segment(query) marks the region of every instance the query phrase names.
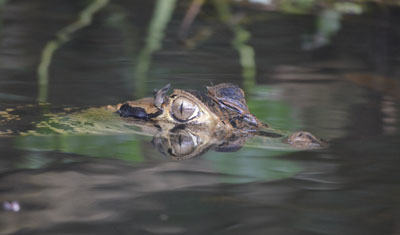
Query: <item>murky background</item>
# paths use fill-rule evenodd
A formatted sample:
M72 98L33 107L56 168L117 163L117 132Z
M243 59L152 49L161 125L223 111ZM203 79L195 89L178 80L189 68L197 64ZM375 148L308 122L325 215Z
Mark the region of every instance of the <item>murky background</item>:
M16 109L21 120L9 120L3 114L0 167L0 201L4 207L0 212L0 234L288 234L400 234L399 139L400 7L395 1L385 5L364 1L251 1L184 1L164 0L152 1L96 0L90 1L44 0L38 1L1 1L0 52L0 96L1 110ZM183 161L176 161L160 154L151 143L152 137L125 134L105 135L65 135L31 136L7 135L8 129L20 132L35 128L34 124L46 119L45 113L51 110L60 111L67 107L82 109L118 103L152 95L153 90L171 82L172 87L204 90L205 86L223 82L236 83L244 89L249 107L253 114L277 129L291 131L306 130L330 142L330 148L308 151L284 151L249 143L237 152L208 152L201 156Z

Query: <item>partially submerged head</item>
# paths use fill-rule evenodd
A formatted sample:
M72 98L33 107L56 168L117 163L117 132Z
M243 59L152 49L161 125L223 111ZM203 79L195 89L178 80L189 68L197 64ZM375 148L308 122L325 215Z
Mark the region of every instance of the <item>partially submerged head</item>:
M251 114L246 103L243 90L236 85L224 83L215 86L207 87L208 92L174 89L170 95L166 95L170 87L169 84L159 90L154 92L154 97L143 98L135 101L129 101L117 106L120 117L130 117L150 125L158 126L158 137L162 137L163 141L153 141L156 145L158 149L162 152L167 142L169 147L164 152L168 153L172 157L181 159L187 157L191 157L199 154L206 149L212 148L221 151L236 151L243 146L247 138L256 135L268 138L279 138L284 139L284 136L277 134L262 135L269 132L262 131L269 127ZM283 141L297 149L312 149L324 147L323 142L307 132L295 132Z
M211 128L240 129L250 128L254 129L260 125L261 127L261 122L249 113L244 97L244 92L238 86L230 84L221 84L211 87L207 87L208 93L190 90L183 90L177 89L173 90L172 94L166 95L170 87L169 84L154 93L154 98L144 98L139 100L126 102L118 107L118 113L123 117L132 117L147 120L171 122L176 124L205 125Z
M139 120L149 126L158 126L158 130L154 136L153 143L160 152L175 159L185 159L200 155L209 149L213 149L217 151L237 151L243 146L248 132L254 133L258 126L257 119L249 113L245 100L243 91L237 86L230 84L222 84L211 87L207 87L208 92L174 89L170 95L167 95L170 85L169 84L159 90L154 92L154 97L143 98L135 101L129 101L117 106L120 117L133 117L136 123Z

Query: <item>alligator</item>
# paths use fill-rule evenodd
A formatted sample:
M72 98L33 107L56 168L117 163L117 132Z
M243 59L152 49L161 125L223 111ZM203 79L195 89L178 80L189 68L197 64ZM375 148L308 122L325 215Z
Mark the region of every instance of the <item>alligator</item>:
M164 133L162 138L153 137L153 142L159 151L176 159L189 158L200 154L211 148L217 151L236 151L242 147L247 139L256 136L268 138L278 138L295 149L316 149L326 147L326 142L317 138L308 132L300 131L289 134L269 128L268 124L264 123L251 114L246 103L244 92L239 86L228 83L224 83L206 87L207 91L188 90L174 89L171 94L167 96L170 84L154 92L154 97L148 97L133 101L127 101L114 107L108 105L108 109L113 110L122 117L133 122L140 120L157 128L157 133ZM200 144L198 139L203 140ZM202 143L204 146L199 147Z
M152 137L152 142L158 151L166 156L177 160L190 158L201 155L211 149L215 151L230 152L237 151L245 145L260 148L292 150L303 150L323 148L327 146L326 142L305 131L300 131L292 133L274 129L261 121L251 113L246 103L244 91L238 86L226 83L208 87L205 92L193 90L174 89L172 93L168 95L170 84L154 92L154 97L148 97L133 101L129 101L116 105L96 108L92 107L83 110L75 108L63 108L62 111L57 110L49 110L50 107L25 106L8 109L0 112L0 136L9 136L15 134L25 136L46 136L61 135L65 136L84 135L127 135L132 134ZM46 141L56 141L57 138L44 138L34 142L46 145ZM29 121L30 115L37 113L39 117L33 116L33 122ZM14 130L8 129L13 126L20 129Z

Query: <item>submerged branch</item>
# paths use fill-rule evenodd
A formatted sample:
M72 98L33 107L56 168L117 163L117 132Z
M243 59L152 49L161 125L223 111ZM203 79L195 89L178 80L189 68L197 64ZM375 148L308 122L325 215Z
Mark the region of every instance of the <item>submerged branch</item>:
M70 36L77 31L85 27L89 26L92 22L93 15L99 11L108 4L109 0L92 0L90 4L86 8L82 10L77 20L76 21L60 30L56 35L56 39L49 41L46 45L42 52L40 63L37 70L38 76L39 93L38 98L39 102L46 102L47 98L49 78L49 69L52 59L54 52L58 49L65 43L70 40Z

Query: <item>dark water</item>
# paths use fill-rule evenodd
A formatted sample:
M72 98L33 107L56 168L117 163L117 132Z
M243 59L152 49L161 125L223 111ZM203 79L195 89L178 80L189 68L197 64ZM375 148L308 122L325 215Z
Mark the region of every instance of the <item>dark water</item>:
M89 25L76 32L54 52L48 72L48 84L39 88L37 70L44 47L64 27L74 22L89 1L19 1L7 1L2 8L0 35L0 100L3 108L35 104L40 100L48 103L47 108L61 109L65 107L83 108L111 104L151 95L153 90L170 82L174 88L204 89L207 85L228 82L237 84L245 89L250 110L258 117L275 128L289 131L306 130L330 142L330 147L322 150L289 152L259 145L249 144L237 152L228 153L209 151L201 156L183 161L175 161L160 154L151 143L152 138L134 135L60 135L44 137L1 137L0 198L1 203L16 201L20 206L20 211L0 210L0 234L378 234L400 234L399 107L400 11L395 5L379 6L374 4L350 5L352 10L341 10L343 6L320 5L294 12L289 8L263 7L251 5L230 5L230 14L223 13L224 6L207 2L187 31L179 34L180 26L190 2L159 1L112 1L98 12ZM8 122L1 127L23 130L30 129L43 118L41 105L21 111L21 122ZM163 10L154 14L157 7Z

